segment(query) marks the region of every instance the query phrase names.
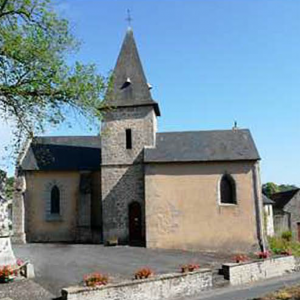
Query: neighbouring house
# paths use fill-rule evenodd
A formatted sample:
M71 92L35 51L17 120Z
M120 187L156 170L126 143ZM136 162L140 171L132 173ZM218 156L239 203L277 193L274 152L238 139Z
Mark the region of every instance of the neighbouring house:
M274 219L274 227L276 235L281 235L282 232L288 231L292 231L293 236L296 240L300 241L300 189L294 189L288 191L276 193L271 195L271 198L275 203L273 207Z
M262 197L263 199L264 215L265 233L266 231L267 236L274 236L274 225L273 210L273 206L275 203L275 202L263 194Z
M259 163L260 157L249 130L235 128L228 130L173 132L157 132L157 118L161 115L159 105L151 96L151 85L147 82L138 53L132 30L128 29L113 73L114 77L113 90L105 99L109 109L105 110L100 135L94 136L37 137L28 146L20 162L17 172L16 189L13 214L16 240L34 242L83 242L106 243L117 240L121 244L143 245L152 248L169 248L191 250L246 251L264 247L262 202ZM183 99L181 103L176 102L172 105L187 105L189 99Z

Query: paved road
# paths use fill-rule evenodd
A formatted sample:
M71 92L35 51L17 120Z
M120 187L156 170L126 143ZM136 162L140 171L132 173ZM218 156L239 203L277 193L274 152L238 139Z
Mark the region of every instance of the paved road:
M230 287L222 288L205 292L196 297L181 299L182 300L246 300L255 298L277 290L287 286L295 285L300 284L300 273L298 272L284 276L280 278L275 278L258 282L260 283L250 284L246 285L237 287Z
M38 284L31 280L29 280L23 279L25 280L20 280L7 284L1 284L0 289L0 299L3 300L50 300L55 299L55 296L43 288Z

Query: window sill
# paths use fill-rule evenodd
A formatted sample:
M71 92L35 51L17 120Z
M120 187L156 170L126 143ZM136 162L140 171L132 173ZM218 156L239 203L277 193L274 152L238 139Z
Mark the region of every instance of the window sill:
M236 207L239 205L236 203L219 203L219 206L226 207Z
M63 221L62 218L63 217L59 214L50 214L46 216L46 221L51 222L58 222Z

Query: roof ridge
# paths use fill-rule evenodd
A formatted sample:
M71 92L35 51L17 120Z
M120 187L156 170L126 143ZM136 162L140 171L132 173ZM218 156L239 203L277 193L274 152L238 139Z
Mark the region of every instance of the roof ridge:
M241 129L236 130L230 129L224 129L208 130L195 130L179 131L169 131L161 132L157 132L158 134L179 133L188 133L205 132L229 132L233 131L231 132L245 131L249 131L251 130L247 128L243 128Z
M292 192L296 192L300 190L300 188L295 188L288 190L274 193L270 196L276 195L288 193Z
M49 136L36 136L33 138L74 138L79 137L77 138L88 137L100 137L100 135L76 135L60 136L51 136L47 135Z

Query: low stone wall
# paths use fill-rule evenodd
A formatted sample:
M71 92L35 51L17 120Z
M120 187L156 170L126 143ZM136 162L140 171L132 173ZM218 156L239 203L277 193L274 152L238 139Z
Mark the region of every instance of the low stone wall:
M231 285L238 285L242 284L256 281L273 277L281 276L288 272L294 271L296 268L296 262L294 256L285 256L283 257L279 257L266 259L253 262L238 263L232 263L224 264L223 267L224 278L230 281Z
M206 290L212 287L212 270L204 269L190 273L182 274L169 274L156 276L152 278L143 280L136 280L128 281L117 284L112 284L105 286L92 288L86 287L81 287L77 286L66 288L62 290L62 300L96 300L103 299L116 300L120 299L125 300L152 300L173 299L176 297L184 296L185 297L193 295L201 291Z

